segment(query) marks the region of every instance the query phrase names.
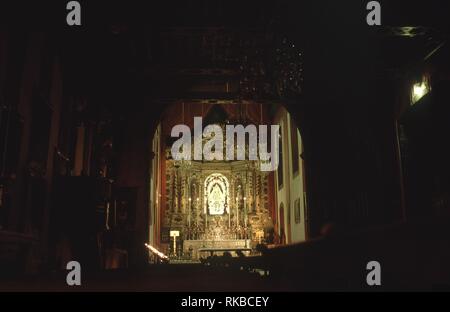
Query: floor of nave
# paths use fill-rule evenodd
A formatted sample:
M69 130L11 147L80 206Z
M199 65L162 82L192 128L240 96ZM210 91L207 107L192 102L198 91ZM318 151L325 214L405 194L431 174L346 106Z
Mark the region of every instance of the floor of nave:
M66 281L66 273L62 272L42 275L3 278L0 284L0 291L168 291L172 292L185 291L257 291L271 290L268 280L257 273L249 273L230 268L210 267L199 264L160 264L152 265L145 269L137 271L127 270L112 270L94 273L82 274L81 286L67 286Z

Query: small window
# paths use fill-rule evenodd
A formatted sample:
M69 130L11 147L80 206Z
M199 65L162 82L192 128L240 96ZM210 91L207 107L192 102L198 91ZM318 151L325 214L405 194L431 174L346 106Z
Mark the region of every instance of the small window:
M413 84L411 92L411 105L413 105L417 103L420 99L428 93L429 93L431 88L430 87L429 81L427 77L423 77L422 81Z
M294 211L295 223L297 224L301 223L301 203L300 198L297 198L294 203Z
M298 135L298 131L294 121L291 117L290 120L290 129L291 137L292 167L292 171L294 176L298 174L299 172L299 156Z
M283 130L282 132L282 128L280 125L280 132L278 149L279 157L279 161L277 173L278 187L279 190L283 188L283 181L284 177L283 170L283 153L282 140L282 136Z

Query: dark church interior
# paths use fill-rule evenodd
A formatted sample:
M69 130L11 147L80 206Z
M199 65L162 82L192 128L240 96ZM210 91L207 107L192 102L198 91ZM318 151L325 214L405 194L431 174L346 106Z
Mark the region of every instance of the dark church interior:
M0 291L200 291L205 292L234 291L289 292L312 291L450 291L450 92L450 12L447 1L426 1L419 5L406 1L378 1L381 6L381 25L367 25L367 1L298 0L294 1L174 0L151 3L81 1L81 25L68 26L66 1L0 7ZM200 117L204 125L224 129L231 125L279 125L278 145L278 167L272 171L261 171L262 160L218 160L176 159L170 152L175 140L172 128L178 124L194 130L194 119ZM66 278L73 260L81 266L81 285L71 287ZM370 263L375 261L381 266L381 283L374 286L369 283Z

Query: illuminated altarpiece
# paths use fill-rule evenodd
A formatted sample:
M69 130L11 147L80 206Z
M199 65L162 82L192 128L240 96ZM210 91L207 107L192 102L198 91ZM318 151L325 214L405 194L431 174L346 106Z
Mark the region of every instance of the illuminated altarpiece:
M162 231L180 231L180 236L177 251L172 250L172 244L168 245L171 255L196 260L203 256L202 251L221 250L235 251L242 250L249 252L251 248L264 241L266 236L273 230L273 222L269 212L268 183L269 174L260 170L257 161L242 160L230 161L174 161L170 156L169 148L166 152L166 206L164 211Z

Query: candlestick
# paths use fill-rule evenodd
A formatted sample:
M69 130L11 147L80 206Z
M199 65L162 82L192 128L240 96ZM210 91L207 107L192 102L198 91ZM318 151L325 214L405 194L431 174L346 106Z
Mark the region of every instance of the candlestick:
M247 226L247 210L246 201L246 197L244 197L244 224L246 228Z
M239 210L238 197L236 197L236 227L239 227Z
M231 229L231 210L228 206L228 210L229 222L229 229Z
M206 198L204 202L204 206L205 222L205 233L207 228L208 223L207 208Z
M188 217L188 225L190 229L191 223L191 200L192 200L190 196L189 198Z
M198 226L199 222L199 198L197 197L196 212L196 226Z

